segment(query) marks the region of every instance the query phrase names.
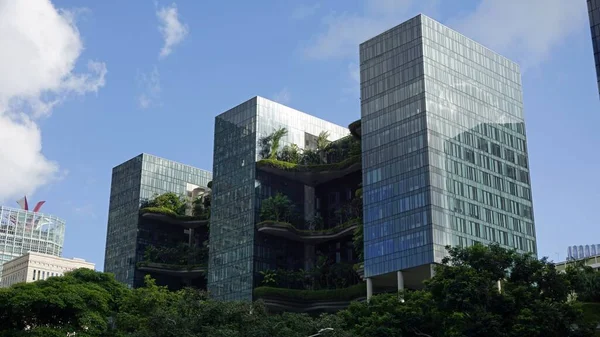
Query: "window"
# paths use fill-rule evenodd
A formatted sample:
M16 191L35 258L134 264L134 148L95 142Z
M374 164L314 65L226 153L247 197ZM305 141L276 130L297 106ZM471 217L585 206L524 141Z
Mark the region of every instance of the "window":
M33 280L36 280L36 270L33 270Z

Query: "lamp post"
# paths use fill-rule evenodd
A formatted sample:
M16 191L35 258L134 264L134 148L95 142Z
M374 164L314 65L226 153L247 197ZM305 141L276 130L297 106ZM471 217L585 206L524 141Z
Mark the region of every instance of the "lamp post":
M316 334L314 334L307 337L314 337L319 336L324 332L328 331L332 331L335 329L331 328L322 328L324 329L320 329Z

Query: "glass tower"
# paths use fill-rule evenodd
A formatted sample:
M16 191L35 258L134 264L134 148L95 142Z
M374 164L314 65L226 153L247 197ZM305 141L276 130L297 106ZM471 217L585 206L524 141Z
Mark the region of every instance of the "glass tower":
M184 196L190 191L197 187L205 187L212 178L211 172L147 154L141 154L113 168L111 186L105 255L104 271L114 273L117 280L130 286L134 285L134 273L136 264L141 258L138 253L139 240L138 235L138 226L139 212L141 204L156 195L171 192Z
M301 148L308 148L321 131L329 131L329 141L337 140L349 134L348 129L328 122L261 97L255 97L215 117L214 151L210 238L208 289L213 298L221 300L252 300L252 291L255 285L255 275L261 270L260 257L264 250L255 243L255 227L261 195L268 195L268 186L262 186L257 177L256 162L259 158L259 140L280 128L286 128L288 132L282 139L280 147L291 144L296 144Z
M363 167L365 276L370 278L403 271L408 275L432 276L432 264L441 262L446 253L445 245L466 246L476 243L494 243L523 252L536 253L536 246L519 66L464 36L423 15L419 15L365 42L360 45L362 142Z
M6 262L30 252L42 253L60 257L62 254L65 230L65 221L52 215L19 209L4 207L0 206L0 281L1 279L2 265Z
M591 32L593 47L596 70L598 81L599 95L600 93L600 0L587 0Z

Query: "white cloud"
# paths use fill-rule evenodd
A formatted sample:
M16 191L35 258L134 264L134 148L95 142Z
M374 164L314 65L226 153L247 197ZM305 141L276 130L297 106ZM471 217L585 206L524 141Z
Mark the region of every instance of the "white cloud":
M320 8L321 7L320 3L316 3L312 5L301 5L295 8L292 13L292 19L299 20L305 19L316 14L316 13Z
M157 10L157 16L159 20L159 28L164 40L164 45L161 50L159 56L161 58L168 56L172 51L174 47L183 41L189 32L188 26L179 20L177 7L175 3L170 6L161 8Z
M39 187L61 177L58 164L42 155L42 143L41 132L34 119L41 116L49 116L53 108L72 95L95 92L105 84L106 67L104 63L89 61L87 73L74 73L74 67L83 49L82 41L74 21L77 12L57 10L49 0L24 0L16 1L0 0L0 103L0 166L2 170L0 177L0 201L32 193Z
M138 79L139 83L142 87L143 92L139 95L138 100L138 104L140 108L145 109L155 104L159 101L160 97L161 88L160 83L160 75L156 66L155 65L152 72L148 74L143 73L139 75Z
M555 47L579 29L585 29L587 22L587 10L585 1L545 0L480 0L474 10L465 14L457 12L449 14L449 19L443 22L467 36L521 63L522 67L534 66L544 61ZM314 35L305 49L305 54L308 58L323 59L342 57L357 57L359 44L422 12L436 19L436 11L444 4L437 0L364 0L364 9L362 13L331 13L323 19L324 29L321 33Z
M365 9L362 14L350 13L331 13L323 18L324 31L312 38L305 50L305 54L308 58L321 59L340 57L354 56L358 54L358 48L359 44L417 14L416 10L433 9L438 0L364 0Z
M287 87L284 87L281 91L273 95L273 101L286 105L290 103L291 101L291 94Z
M572 34L580 29L585 29L587 22L587 9L585 1L545 0L482 0L474 11L465 16L449 20L448 24L462 33L498 52L503 53L521 63L524 68L537 65L547 59L553 49Z

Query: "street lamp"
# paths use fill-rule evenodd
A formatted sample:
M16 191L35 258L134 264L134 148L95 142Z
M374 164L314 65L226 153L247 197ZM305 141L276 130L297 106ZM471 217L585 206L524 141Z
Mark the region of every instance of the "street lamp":
M314 337L319 336L324 332L328 331L332 331L335 329L331 328L322 328L324 329L320 329L316 334L314 334L307 337Z

